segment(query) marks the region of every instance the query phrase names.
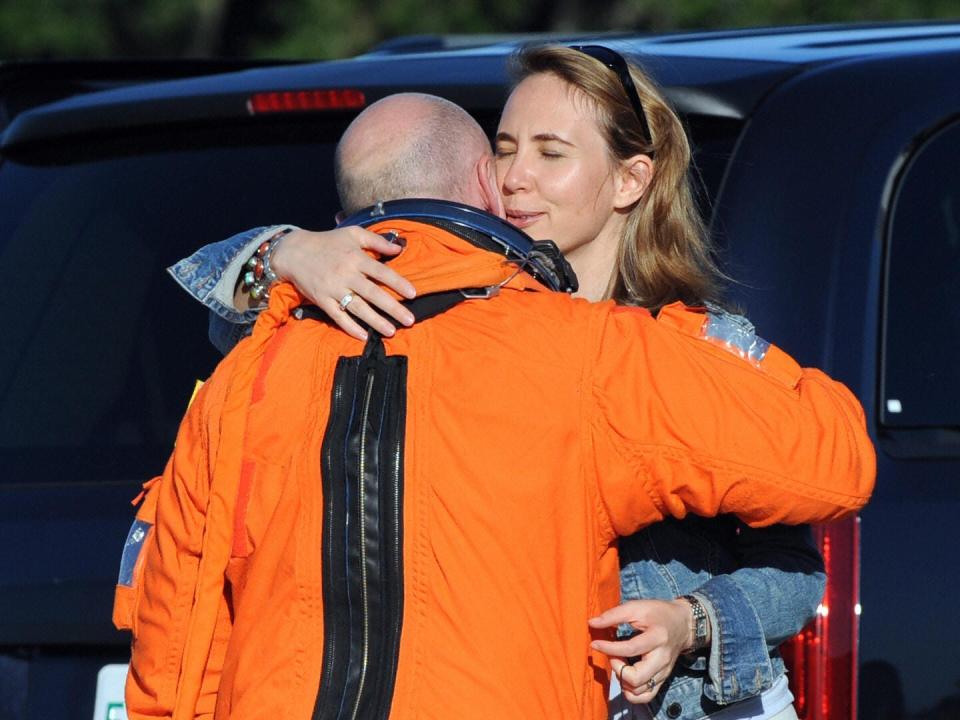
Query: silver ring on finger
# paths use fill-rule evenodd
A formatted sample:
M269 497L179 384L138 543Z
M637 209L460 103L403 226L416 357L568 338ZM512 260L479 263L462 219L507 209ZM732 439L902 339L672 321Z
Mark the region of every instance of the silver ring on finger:
M647 689L649 692L653 692L655 690L657 683L656 677L654 676L649 679L646 684Z
M348 291L339 301L338 306L341 311L346 311L348 306L354 299L354 295Z

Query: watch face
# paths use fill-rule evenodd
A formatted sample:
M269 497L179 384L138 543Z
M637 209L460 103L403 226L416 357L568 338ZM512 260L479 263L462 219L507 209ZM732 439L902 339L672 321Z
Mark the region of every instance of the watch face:
M694 640L695 646L693 650L698 650L707 645L708 622L708 618L703 607L697 598L691 595L684 595L683 598L689 602L693 614L694 636Z
M706 618L704 617L702 618L698 618L696 622L696 635L698 640L705 639L707 632L707 625Z

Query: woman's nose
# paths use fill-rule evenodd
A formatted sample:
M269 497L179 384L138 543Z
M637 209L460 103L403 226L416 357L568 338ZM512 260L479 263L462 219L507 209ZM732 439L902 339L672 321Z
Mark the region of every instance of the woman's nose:
M503 172L501 183L503 193L506 194L514 193L529 189L530 181L529 174L519 155L516 154L507 160L505 165L500 165Z

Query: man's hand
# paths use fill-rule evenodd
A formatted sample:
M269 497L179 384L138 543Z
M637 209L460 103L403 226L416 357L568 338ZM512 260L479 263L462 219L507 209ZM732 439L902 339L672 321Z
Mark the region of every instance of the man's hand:
M336 324L353 337L366 341L367 334L354 318L365 322L384 336L393 336L396 327L370 306L374 306L407 327L415 322L412 314L380 286L389 287L402 297L413 298L416 293L413 285L386 265L371 257L367 250L385 257L401 253L402 247L379 235L358 227L344 227L325 232L295 230L284 238L272 255L271 264L278 277L292 282L304 296L321 308ZM349 295L353 297L341 309L341 302Z
M587 621L592 629L616 628L620 624L627 623L639 632L626 640L614 641L597 640L590 643L593 648L610 656L612 669L618 678L625 698L632 703L648 703L656 696L666 679L671 675L678 656L693 644L692 610L689 603L681 599L671 601L653 600L633 600L615 607ZM636 658L635 662L628 662L629 658Z

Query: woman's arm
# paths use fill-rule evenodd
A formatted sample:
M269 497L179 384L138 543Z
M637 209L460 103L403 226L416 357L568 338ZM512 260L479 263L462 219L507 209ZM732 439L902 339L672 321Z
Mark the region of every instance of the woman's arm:
M709 682L704 685L704 694L715 703L728 704L757 694L768 688L775 680L768 653L799 632L815 615L823 596L826 579L822 557L816 547L809 526L778 525L760 529L739 524L735 551L741 567L730 574L713 577L696 590L694 595L700 598L710 620L715 639L708 657Z
M595 630L613 629L620 625L629 625L637 634L619 641L595 640L590 644L593 648L610 656L612 669L618 679L624 698L633 703L648 703L654 699L673 670L679 655L695 646L696 636L691 603L682 598L671 600L630 600L588 620L589 627Z
M224 354L248 332L261 307L242 290L241 280L248 262L261 244L274 238L277 245L272 254L272 267L279 277L293 283L303 295L322 309L346 332L362 340L367 336L359 322L365 323L387 337L395 333L395 327L382 313L405 325L412 324L413 318L407 309L377 283L406 298L416 296L412 284L377 259L398 254L403 249L381 236L356 227L340 228L325 232L310 232L285 224L251 229L222 241L208 245L169 268L170 275L192 296L211 310L210 339ZM353 298L344 311L340 307L340 302L349 292ZM280 238L279 233L288 227L292 231Z
M813 617L824 593L825 577L822 558L816 548L808 526L777 526L755 529L740 525L733 550L740 567L732 573L715 576L691 593L707 614L707 638L708 678L703 687L706 698L719 704L728 704L754 696L769 688L775 679L769 652L798 632ZM640 704L652 701L682 653L695 646L693 605L680 597L671 601L633 599L589 621L592 628L609 628L625 622L640 634L621 641L594 641L594 647L610 655L627 700ZM638 657L634 664L623 660Z
M206 245L188 257L179 261L169 268L168 272L180 286L194 298L206 306L215 314L229 322L237 324L251 324L256 317L258 309L238 308L234 302L234 291L248 259L253 255L260 243L280 231L294 226L276 225L255 228L242 232L224 240Z

